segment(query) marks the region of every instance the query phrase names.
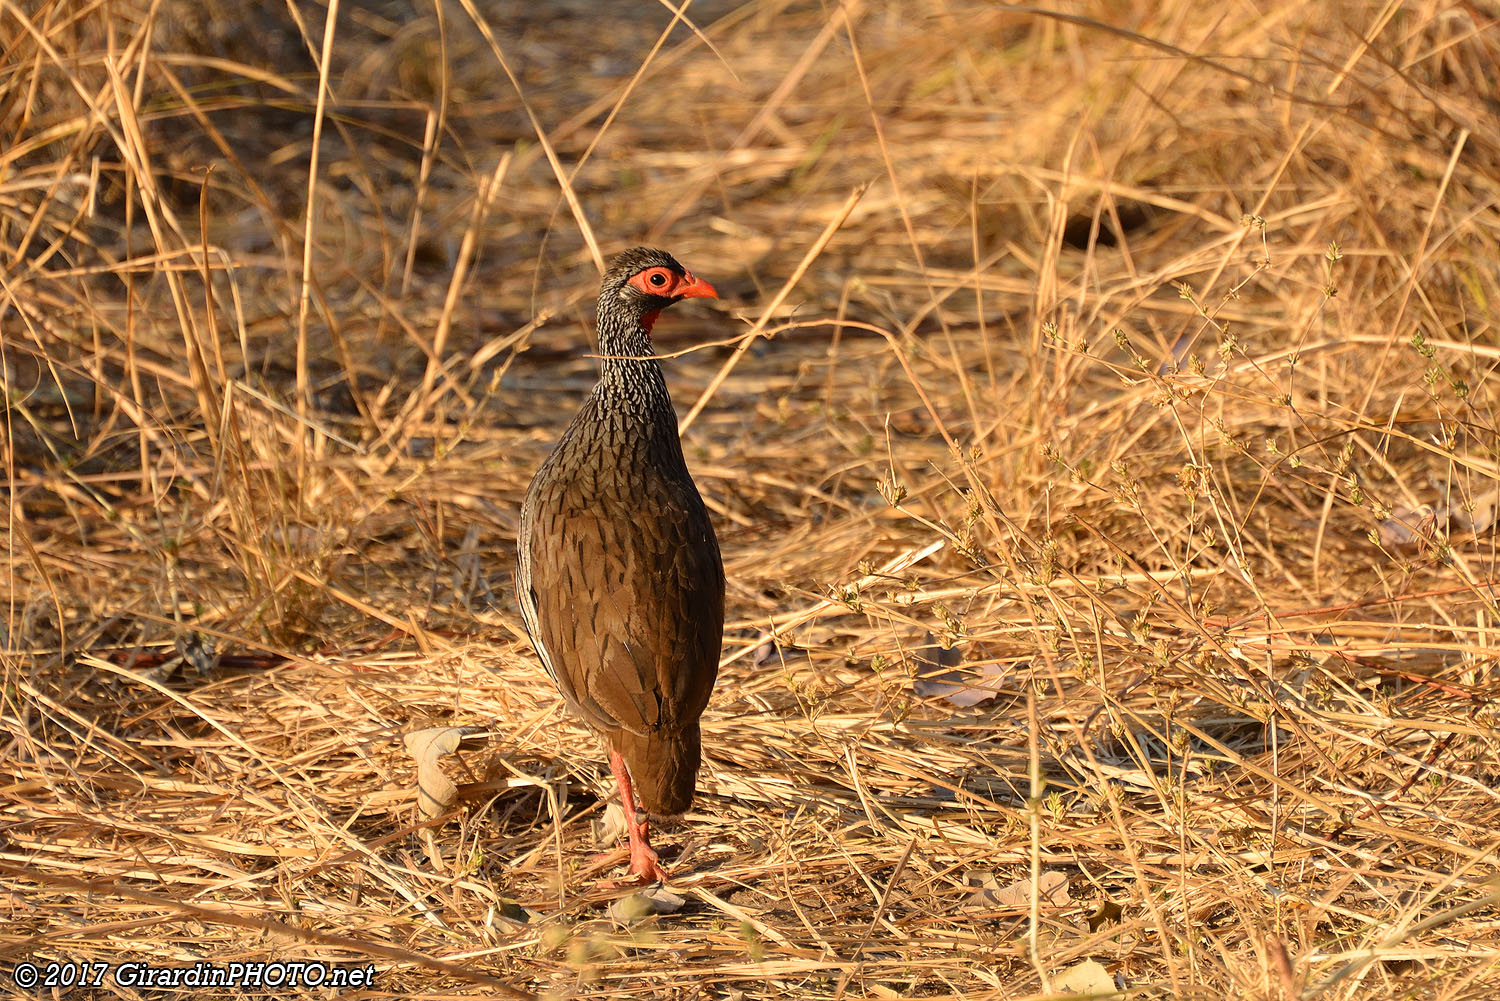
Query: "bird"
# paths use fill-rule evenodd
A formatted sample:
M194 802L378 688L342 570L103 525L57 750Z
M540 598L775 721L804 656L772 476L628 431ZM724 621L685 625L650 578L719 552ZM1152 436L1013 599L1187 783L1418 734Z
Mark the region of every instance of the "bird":
M716 290L662 250L637 247L616 255L602 277L596 315L600 369L599 380L536 473L524 497L517 538L516 590L522 618L537 655L571 712L601 738L626 819L630 882L643 885L668 880L649 835L649 817L684 813L692 802L701 760L700 721L715 683L723 631L725 582L722 558L711 518L685 462L673 406L650 336L661 311L686 298L717 298Z

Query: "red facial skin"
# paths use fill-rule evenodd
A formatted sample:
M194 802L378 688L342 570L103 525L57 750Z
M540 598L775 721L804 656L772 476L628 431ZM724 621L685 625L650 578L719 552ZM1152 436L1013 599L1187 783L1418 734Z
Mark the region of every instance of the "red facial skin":
M717 298L717 293L711 285L689 273L678 274L668 267L650 267L634 275L629 279L628 284L645 294L671 299L696 298Z
M687 298L717 298L717 293L711 284L696 277L689 272L679 274L667 267L659 266L645 269L629 278L628 285L646 294L675 300ZM641 319L642 325L649 333L660 314L660 309L644 314Z

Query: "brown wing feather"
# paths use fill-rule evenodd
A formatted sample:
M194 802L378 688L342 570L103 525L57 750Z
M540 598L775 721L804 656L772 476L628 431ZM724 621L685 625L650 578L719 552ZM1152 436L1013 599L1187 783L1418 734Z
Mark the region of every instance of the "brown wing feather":
M649 461L633 465L630 484L613 477L594 478L585 470L553 474L528 501L527 585L535 610L535 637L567 702L587 723L605 733L621 729L637 734L680 730L703 712L714 684L723 623L723 567L711 524L690 477L664 476Z

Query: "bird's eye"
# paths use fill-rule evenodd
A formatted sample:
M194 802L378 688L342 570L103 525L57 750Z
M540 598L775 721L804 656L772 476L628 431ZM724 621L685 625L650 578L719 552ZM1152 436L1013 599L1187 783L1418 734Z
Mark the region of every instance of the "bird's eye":
M659 287L664 286L667 282L666 276L660 271L651 274L648 281L654 286Z

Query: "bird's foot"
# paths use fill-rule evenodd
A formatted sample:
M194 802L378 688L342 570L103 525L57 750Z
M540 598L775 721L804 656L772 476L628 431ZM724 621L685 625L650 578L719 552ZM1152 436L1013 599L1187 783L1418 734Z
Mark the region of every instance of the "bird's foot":
M633 866L626 878L601 880L595 884L600 890L612 890L637 889L666 883L669 874L656 863L650 863L648 869L638 872Z
M631 846L629 875L636 885L649 885L655 883L666 883L668 876L667 872L659 865L659 853L648 844L638 843Z
M601 880L595 885L605 890L638 888L666 882L669 876L668 871L660 865L658 853L649 846L643 846L643 850L628 850L623 847L611 852L601 853L592 859L593 868L601 869L624 860L625 855L629 858L629 868L625 878Z

